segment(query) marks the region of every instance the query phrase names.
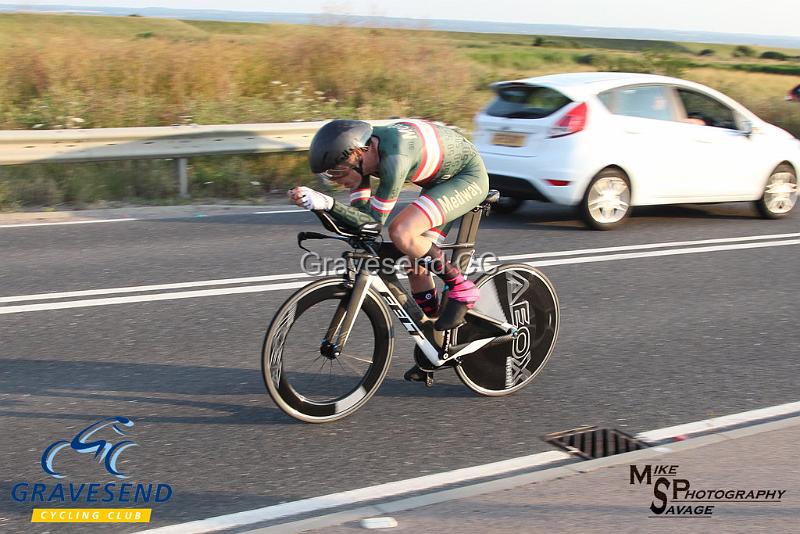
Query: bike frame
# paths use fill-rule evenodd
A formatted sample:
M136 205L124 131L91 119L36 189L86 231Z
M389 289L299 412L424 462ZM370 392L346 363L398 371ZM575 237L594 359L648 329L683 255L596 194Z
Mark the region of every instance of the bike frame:
M515 325L494 319L475 310L470 310L466 313L476 319L490 324L505 333L500 335L451 346L450 341L453 331L440 332L433 329L434 321L427 317L401 283L397 274L380 271L376 274L363 265L348 273L352 287L351 295L337 310L328 329L325 341L343 350L356 317L370 288L377 292L433 366L439 367L452 360L460 361L461 357L469 355L490 344L499 344L516 338L518 329ZM474 244L482 214L488 206L481 204L462 217L456 243L440 245L440 249L453 251L451 260L465 273L474 255ZM350 259L357 260L376 258L376 254L348 252ZM384 243L382 248L386 258L400 253L389 243ZM441 337L442 341L438 343L436 337Z

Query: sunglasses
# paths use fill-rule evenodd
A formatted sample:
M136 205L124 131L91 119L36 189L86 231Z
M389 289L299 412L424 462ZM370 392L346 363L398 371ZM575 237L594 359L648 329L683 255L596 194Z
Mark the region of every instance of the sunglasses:
M360 172L359 171L361 160L360 157L356 164L349 164L345 162L340 163L335 167L326 171L317 174L318 177L325 181L341 179L352 171Z

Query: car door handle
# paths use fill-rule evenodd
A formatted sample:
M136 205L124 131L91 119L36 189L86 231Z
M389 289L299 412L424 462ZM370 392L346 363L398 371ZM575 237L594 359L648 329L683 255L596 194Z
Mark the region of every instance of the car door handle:
M696 138L695 140L700 143L706 144L710 144L714 142L713 141L709 139L700 138Z
M627 127L624 131L629 134L640 134L641 132L641 131L633 129L627 129Z

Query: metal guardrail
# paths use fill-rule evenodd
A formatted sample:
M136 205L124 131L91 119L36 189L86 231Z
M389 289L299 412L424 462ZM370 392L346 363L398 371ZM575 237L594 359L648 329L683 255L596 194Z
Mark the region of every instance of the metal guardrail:
M180 196L188 196L187 158L197 156L275 153L307 150L316 131L328 121L264 124L210 125L195 125L160 127L93 129L75 129L38 131L24 130L0 131L0 165L15 165L37 163L73 163L141 159L176 159ZM376 126L394 123L396 119L367 121Z

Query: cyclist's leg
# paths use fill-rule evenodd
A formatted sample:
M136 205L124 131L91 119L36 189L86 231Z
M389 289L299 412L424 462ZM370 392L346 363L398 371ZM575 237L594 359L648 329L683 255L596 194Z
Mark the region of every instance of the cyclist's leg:
M393 219L389 226L389 234L396 247L407 255L411 261L411 267L408 274L411 291L417 303L428 316L434 315L438 309L438 300L435 294L435 287L431 274L415 260L421 257L431 249L433 238L431 234L432 226L424 214L418 209L412 206L408 206ZM404 375L405 380L425 382L430 383L430 373L419 366L425 359L418 347L415 347L415 364Z
M476 157L474 162L448 181L424 190L420 198L407 209L409 219L418 222L420 213L429 228L423 232L423 236L429 237L433 245L426 252L427 256L435 255L439 261L443 259L441 252L435 245L441 244L454 221L470 211L482 201L488 192L488 176L480 158ZM415 351L415 358L418 363L405 373L404 378L411 381L430 381L427 362ZM466 305L455 302L449 305L450 299L447 304L451 311L444 313L450 317L440 326L437 321L437 328L444 329L454 327L456 322L461 322L464 311L454 313L451 307ZM434 287L432 278L428 275L424 276L420 273L416 275L409 274L412 290L416 288L421 290ZM463 296L467 296L473 289L476 297L478 292L473 283L462 276L454 265L461 284L459 288ZM424 302L435 294L421 293L420 300ZM417 229L402 228L398 229L413 232ZM452 287L451 296L456 291ZM416 208L416 215L411 211ZM450 275L454 274L451 268Z
M436 287L432 276L428 270L419 265L413 265L408 274L409 284L411 289L412 295L417 303L426 315L433 317L437 315L439 310L439 300ZM438 245L444 242L453 222L449 222L434 228L428 230L423 233L423 237L430 240L432 244Z
M449 221L436 227L430 228L422 233L422 237L429 241L425 244L425 251L429 250L431 244L439 245L445 241L453 222ZM429 273L423 266L417 266L417 270L413 271L409 278L412 290L419 291L432 287L425 282ZM418 210L409 209L411 215L419 219L420 216ZM421 273L424 277L412 276L417 272ZM423 226L425 225L423 220Z
M423 268L414 260L431 255L435 258L440 258L441 254L435 244L441 243L446 236L453 222L478 205L485 197L488 191L488 177L479 158L475 158L476 165L466 167L462 172L446 181L424 190L419 199L403 210L395 217L389 227L389 234L394 244L412 260L413 266L409 276L411 290L415 295L430 292L435 286L427 270Z
M397 248L412 258L422 258L430 249L434 235L443 238L449 229L451 224L475 207L485 199L489 186L487 173L480 157L476 155L459 173L448 180L424 189L418 199L399 213L389 226L389 234Z
M426 211L427 216L435 219L436 215L435 210L440 210L440 215L445 222L451 222L461 217L481 203L488 192L488 177L480 157L475 157L462 171L446 182L440 183L426 191L417 202L420 208ZM449 288L448 301L437 322L437 329L444 330L454 328L463 321L467 310L473 306L479 295L478 291L473 282L466 278L457 266L443 261L443 256L436 246L428 254L441 260L441 272L437 272Z
M438 311L438 299L434 282L431 275L426 268L414 260L420 257L430 250L432 242L441 242L450 226L449 222L432 229L424 214L414 207L409 206L399 213L392 221L389 227L389 235L397 248L407 254L411 261L411 265L408 271L409 284L413 297L425 314L431 317L436 315Z
M418 199L398 216L400 222L391 238L396 241L401 240L406 247L411 248L414 237L458 219L478 205L485 198L488 191L488 175L481 159L477 155L464 166L460 172L448 180L425 189ZM434 271L443 279L450 289L449 313L442 316L437 324L437 329L446 329L453 328L462 321L467 308L472 307L479 294L473 283L464 277L459 268L445 261L442 252L434 245L422 252L427 243L413 242L414 252L406 251L412 259L421 258L426 264L434 267ZM416 208L419 213L414 214L411 208Z

